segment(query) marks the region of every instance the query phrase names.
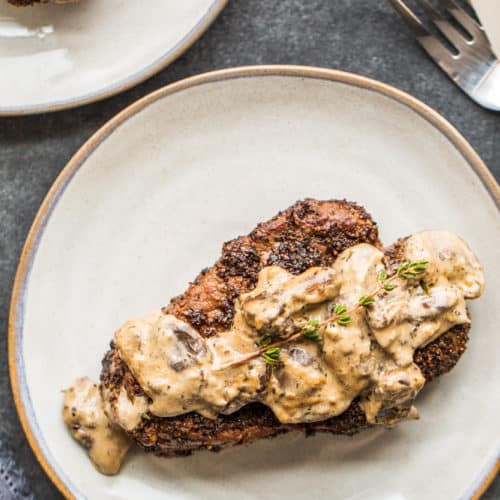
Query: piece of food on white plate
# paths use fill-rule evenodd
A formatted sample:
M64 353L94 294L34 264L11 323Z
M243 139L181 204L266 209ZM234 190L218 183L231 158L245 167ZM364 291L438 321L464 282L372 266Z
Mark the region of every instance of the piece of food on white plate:
M465 350L471 323L465 300L479 297L485 287L482 267L466 243L456 234L444 231L422 231L383 248L376 225L368 213L354 202L301 200L269 221L259 224L250 234L223 244L222 255L213 267L203 270L183 294L172 299L169 305L140 319L129 320L115 334L110 351L104 356L100 390L87 379L80 379L64 393L64 419L74 437L86 447L98 470L108 474L117 473L130 441L161 456L186 455L203 448L214 451L295 430L307 433L324 432L350 435L376 425L391 427L402 421L419 417L414 401L424 384L451 370Z

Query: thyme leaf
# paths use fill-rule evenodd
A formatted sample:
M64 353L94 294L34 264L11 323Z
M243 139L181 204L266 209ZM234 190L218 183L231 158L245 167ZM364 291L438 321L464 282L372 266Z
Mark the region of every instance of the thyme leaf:
M262 356L268 365L275 366L279 364L279 360L281 353L281 349L278 347L273 347L266 350L266 351L262 353Z
M301 330L301 335L305 338L319 343L324 339L319 331L320 323L318 320L309 320Z
M380 283L383 284L384 284L388 277L386 271L384 270L379 273L377 278Z
M410 279L423 273L428 267L428 261L418 261L410 262L406 261L398 266L396 270L397 276L405 280Z
M360 297L358 302L360 306L367 307L374 304L375 300L373 296L371 295L365 295Z
M340 305L336 305L333 311L336 316L344 314L347 310L347 306L344 304L338 304Z
M348 314L341 314L336 320L337 324L342 325L340 326L345 326L349 325L352 321L351 316Z
M257 339L256 344L260 347L264 347L270 345L272 341L272 339L271 335L267 334L265 334Z

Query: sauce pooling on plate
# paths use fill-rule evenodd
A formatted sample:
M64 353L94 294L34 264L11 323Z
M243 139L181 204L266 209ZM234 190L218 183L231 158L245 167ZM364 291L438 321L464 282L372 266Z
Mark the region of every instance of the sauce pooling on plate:
M400 420L418 416L412 402L426 381L413 359L415 350L427 344L455 325L470 323L464 299L478 298L484 287L484 276L480 263L462 239L449 232L425 231L410 237L403 244L402 261L425 261L425 270L417 276L398 281L390 291L380 289L380 276L391 272L386 266L385 254L373 245L361 244L345 250L330 268L314 267L299 275L293 275L274 265L260 270L256 287L236 300L234 324L230 330L205 339L189 325L171 315L156 312L143 319L128 321L115 335L115 343L121 357L147 396L131 399L124 395L124 403L104 408L113 424L127 430L133 429L140 420L140 415L148 411L159 417L172 417L189 412L196 412L209 418L232 413L248 403L258 401L268 406L282 423L291 424L319 421L342 414L357 397L369 423L391 426ZM321 323L330 318L340 303L350 312L347 323L328 322L321 328L321 340L316 343L301 337L282 346L278 363L270 363L261 355L244 362L237 362L256 350L261 338L268 336L275 342L295 334L308 322ZM360 298L377 290L369 307L357 307Z
M114 475L119 471L122 461L130 446L130 440L122 429L113 425L105 414L103 404L98 385L94 383L87 377L83 377L76 380L72 387L65 391L63 411L64 420L72 435L88 452L90 458L100 472L107 475Z

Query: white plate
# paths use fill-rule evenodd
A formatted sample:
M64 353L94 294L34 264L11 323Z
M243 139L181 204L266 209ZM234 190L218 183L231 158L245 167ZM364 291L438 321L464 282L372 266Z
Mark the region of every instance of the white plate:
M206 29L228 1L226 0L82 0L78 4L57 5L41 5L23 8L11 6L6 0L0 0L0 115L34 113L57 110L95 101L122 91L144 80L170 63L192 44Z
M11 311L10 348L11 375L18 408L26 433L41 463L63 493L95 499L128 498L211 499L300 498L433 499L466 497L476 491L494 468L499 455L500 367L498 328L500 313L498 305L500 228L498 186L469 145L445 120L416 100L388 86L353 75L327 70L296 67L254 67L216 72L182 81L151 94L115 117L78 152L56 182L41 209L28 240L18 272ZM61 416L62 389L83 373L98 377L102 356L115 329L130 316L139 315L163 304L183 290L200 269L216 261L222 242L249 231L256 224L303 197L354 199L364 205L379 223L385 243L422 228L445 228L463 235L481 259L488 277L486 294L471 305L473 324L469 348L452 374L427 387L418 399L422 420L403 424L393 431L375 430L350 438L321 435L309 439L293 434L214 454L202 452L188 458L166 460L138 453L131 455L120 474L112 478L99 475L65 429Z

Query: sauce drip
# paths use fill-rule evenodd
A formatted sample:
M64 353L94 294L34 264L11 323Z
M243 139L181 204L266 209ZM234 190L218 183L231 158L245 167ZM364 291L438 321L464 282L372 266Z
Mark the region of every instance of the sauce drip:
M122 461L130 446L130 440L122 429L113 425L106 416L98 385L94 383L87 377L76 379L75 384L65 391L63 409L63 415L65 423L73 436L88 452L90 458L99 472L108 475L113 475L119 472Z

